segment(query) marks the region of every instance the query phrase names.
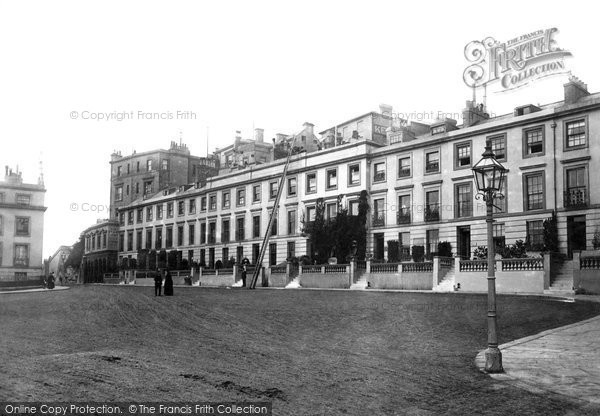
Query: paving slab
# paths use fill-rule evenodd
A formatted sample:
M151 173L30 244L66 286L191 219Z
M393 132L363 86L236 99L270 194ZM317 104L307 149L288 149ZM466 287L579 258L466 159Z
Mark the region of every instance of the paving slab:
M595 408L600 405L600 316L510 342L499 346L502 353L504 374L489 374L492 378L510 383L534 393L549 392L565 396L574 400L586 402ZM479 369L484 372L485 361L484 350L477 355L475 362ZM599 302L600 297L585 297L584 299Z

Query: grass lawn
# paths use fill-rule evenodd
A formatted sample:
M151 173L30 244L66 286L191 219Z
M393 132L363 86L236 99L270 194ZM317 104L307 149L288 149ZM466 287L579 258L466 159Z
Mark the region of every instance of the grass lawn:
M153 297L153 287L81 286L65 291L0 295L0 400L94 401L208 401L265 400L273 402L273 414L331 415L350 414L412 414L417 415L458 414L537 414L542 415L589 414L563 397L538 395L493 380L475 369L474 356L486 346L486 299L484 295L337 291L271 290L175 288L175 297ZM509 296L498 297L499 335L501 343L581 320L600 314L600 304L559 302L546 299Z

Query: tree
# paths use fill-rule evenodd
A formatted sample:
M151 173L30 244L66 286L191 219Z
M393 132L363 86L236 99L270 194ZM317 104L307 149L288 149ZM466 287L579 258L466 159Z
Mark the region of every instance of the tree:
M79 241L73 244L71 252L65 262L63 267L68 268L70 265L74 270L79 270L81 264L84 251L84 242L83 237L80 237Z
M320 264L324 264L332 256L336 257L339 263L347 262L352 252L353 241L357 242L357 258L364 259L366 251L366 216L369 209L367 192L362 190L359 200L358 216L349 215L347 208L342 205L343 195L339 195L337 201L337 213L335 218L325 219L325 201L320 197L316 202L314 222L307 222L303 216L303 227L302 232L309 235L309 239L311 243L313 260Z
M544 247L544 251L551 252L558 252L558 232L556 212L553 212L551 217L543 221L543 233Z

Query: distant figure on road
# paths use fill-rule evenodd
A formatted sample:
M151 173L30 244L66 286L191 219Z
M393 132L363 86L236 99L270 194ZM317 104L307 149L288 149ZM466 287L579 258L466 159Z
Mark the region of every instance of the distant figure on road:
M246 287L247 270L247 266L251 263L250 262L247 257L242 260L242 283L243 281L242 287Z
M55 286L55 281L54 274L52 271L48 277L47 282L47 288L49 289L53 289Z
M173 296L173 280L169 270L167 270L165 278L164 293L165 296Z
M157 272L157 273L154 279L155 285L155 296L161 296L162 280L162 278L160 272Z

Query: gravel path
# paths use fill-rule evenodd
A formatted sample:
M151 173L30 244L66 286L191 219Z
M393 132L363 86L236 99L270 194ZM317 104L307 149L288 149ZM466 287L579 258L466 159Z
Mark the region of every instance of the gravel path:
M138 401L273 400L274 414L412 414L417 415L458 414L597 414L564 397L533 393L490 378L477 370L473 359L486 343L485 296L460 294L378 293L342 291L265 290L177 288L174 297L153 297L153 288L86 286L65 291L12 294L0 297L0 400L103 401L134 400ZM600 314L600 304L582 302L566 303L548 299L504 296L498 297L500 343L503 343Z

